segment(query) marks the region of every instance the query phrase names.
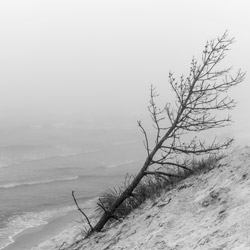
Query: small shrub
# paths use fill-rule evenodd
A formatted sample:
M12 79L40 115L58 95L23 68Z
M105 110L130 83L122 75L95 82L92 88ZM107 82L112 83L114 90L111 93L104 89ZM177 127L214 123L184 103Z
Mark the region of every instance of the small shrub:
M225 157L224 155L210 155L206 158L203 158L196 160L193 161L193 170L195 174L201 174L199 173L206 171L210 171L213 167L214 169L215 164L221 159Z

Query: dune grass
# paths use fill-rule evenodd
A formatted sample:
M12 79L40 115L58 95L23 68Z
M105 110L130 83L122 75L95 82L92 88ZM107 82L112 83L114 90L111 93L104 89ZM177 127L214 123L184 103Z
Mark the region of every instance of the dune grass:
M141 204L147 199L160 195L161 191L166 189L169 184L167 180L157 177L148 176L143 179L139 184L134 191L134 196L130 197L123 202L118 208L115 213L115 215L118 219L123 218ZM103 211L103 206L108 211L109 208L113 203L129 185L133 177L133 176L126 175L124 182L118 187L111 188L102 193L97 204L95 211L98 217Z
M132 211L139 206L148 199L153 199L160 196L164 192L170 190L177 183L182 180L186 178L191 174L200 174L205 171L208 171L215 166L216 162L222 158L222 156L217 156L211 155L206 158L199 159L197 160L193 160L192 167L192 173L178 169L175 174L181 178L176 177L166 178L162 176L156 175L145 176L139 184L134 191L134 196L127 198L117 209L114 217L119 220L125 217ZM100 216L104 212L104 208L107 212L110 207L114 202L129 185L134 177L127 174L125 178L123 183L118 187L110 188L102 193L97 203L95 212L96 216Z

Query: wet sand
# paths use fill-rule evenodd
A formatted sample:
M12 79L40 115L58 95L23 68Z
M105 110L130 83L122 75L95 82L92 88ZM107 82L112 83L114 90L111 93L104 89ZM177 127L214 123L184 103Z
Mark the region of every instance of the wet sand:
M12 243L3 249L4 250L31 250L32 248L36 248L37 246L43 242L48 241L49 241L51 238L53 243L53 238L58 235L63 231L66 229L68 230L70 235L70 228L74 228L74 234L79 227L79 233L81 225L78 223L81 219L79 212L76 210L68 213L64 216L55 218L51 220L46 224L36 227L24 230L24 231L14 237L14 243ZM56 246L59 243L55 243ZM62 242L63 244L63 240L62 238Z

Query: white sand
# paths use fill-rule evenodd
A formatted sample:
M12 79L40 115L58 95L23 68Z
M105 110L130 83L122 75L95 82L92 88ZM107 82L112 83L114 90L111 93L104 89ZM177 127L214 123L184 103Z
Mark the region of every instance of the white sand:
M119 250L132 249L137 250L152 249L164 249L168 250L191 249L215 250L224 249L250 249L250 151L250 147L245 147L240 149L236 149L227 157L221 160L215 168L208 172L198 175L194 175L181 182L173 189L154 201L149 201L140 208L131 213L122 223L117 223L103 232L95 234L89 239L82 241L80 249L89 250ZM40 244L31 250L47 250L58 249L61 244L65 241L70 243L78 232L78 226L75 225L65 230L55 237Z

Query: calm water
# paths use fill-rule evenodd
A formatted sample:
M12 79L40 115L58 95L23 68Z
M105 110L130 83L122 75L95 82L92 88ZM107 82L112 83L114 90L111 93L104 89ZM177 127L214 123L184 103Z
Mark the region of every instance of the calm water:
M46 224L48 220L56 216L62 216L71 211L76 209L71 196L71 191L74 190L79 202L86 205L88 201L96 197L106 188L114 186L123 180L124 176L127 172L134 173L141 165L145 153L143 148L141 134L137 128L131 129L96 129L36 128L29 129L25 128L11 131L1 131L0 136L1 140L0 151L0 250L13 241L13 237L27 228L35 227L42 224Z

